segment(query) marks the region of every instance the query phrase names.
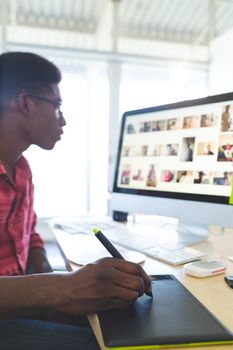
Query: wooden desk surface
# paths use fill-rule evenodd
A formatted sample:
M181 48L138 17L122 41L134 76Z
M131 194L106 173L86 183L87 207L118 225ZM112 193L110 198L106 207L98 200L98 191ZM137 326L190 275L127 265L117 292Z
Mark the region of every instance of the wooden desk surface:
M208 259L215 260L219 260L224 263L227 267L226 273L212 277L202 278L197 278L186 275L181 267L175 267L158 261L154 259L146 258L145 264L141 264L148 274L174 274L192 294L200 300L223 324L233 332L233 290L225 283L224 278L225 275L233 275L233 262L226 257L229 255L233 255L233 233L232 230L221 234L211 234L207 241L195 245L196 248L206 252L208 255ZM101 349L105 349L101 333L96 315L90 315L89 320L101 347ZM65 255L68 248L67 234L59 230L54 230L59 244L64 251ZM221 346L205 346L204 348L209 350L226 349L233 349L233 345L227 345ZM78 265L71 264L73 269L77 269ZM191 348L181 348L187 350Z

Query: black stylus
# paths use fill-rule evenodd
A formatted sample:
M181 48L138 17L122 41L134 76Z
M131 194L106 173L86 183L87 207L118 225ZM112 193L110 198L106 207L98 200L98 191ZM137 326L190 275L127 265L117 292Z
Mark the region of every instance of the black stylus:
M107 250L114 258L123 259L124 261L124 258L120 253L107 238L98 228L93 228L93 233L94 231L95 235ZM153 298L153 296L152 292L145 291L147 292L144 293Z

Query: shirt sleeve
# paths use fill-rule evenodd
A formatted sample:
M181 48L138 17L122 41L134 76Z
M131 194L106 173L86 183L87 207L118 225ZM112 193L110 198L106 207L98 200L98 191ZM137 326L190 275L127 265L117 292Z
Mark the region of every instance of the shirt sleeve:
M36 231L37 216L36 215L34 211L33 213L32 226L30 242L30 249L33 248L40 248L44 249L44 243L40 235Z

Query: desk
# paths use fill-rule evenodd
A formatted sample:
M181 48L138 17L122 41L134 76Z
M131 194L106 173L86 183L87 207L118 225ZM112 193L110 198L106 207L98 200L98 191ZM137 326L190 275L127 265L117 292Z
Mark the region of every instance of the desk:
M176 276L190 292L200 300L224 325L232 331L233 331L233 289L228 287L224 280L224 274L219 275L207 278L196 278L184 274L182 267L174 267L158 261L154 259L146 258L145 262L142 266L148 274L172 274ZM227 256L233 254L233 231L226 231L225 233L219 234L211 234L208 240L204 242L195 245L195 247L208 253L208 258L220 260L227 266L226 274L233 274L233 262L227 259ZM105 349L101 333L96 315L90 315L89 318L90 323L102 349ZM59 230L54 230L55 235L62 249L64 246L67 250L67 234ZM226 345L222 346L207 346L203 348L207 350L233 349L233 345ZM70 269L77 269L78 265L71 264ZM181 348L185 350L190 350L190 348Z

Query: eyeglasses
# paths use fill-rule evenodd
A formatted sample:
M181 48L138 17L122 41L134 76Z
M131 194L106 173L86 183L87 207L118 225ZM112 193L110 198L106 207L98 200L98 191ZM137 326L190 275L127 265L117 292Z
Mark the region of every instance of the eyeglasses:
M45 97L32 94L26 94L29 96L38 100L40 100L54 105L55 107L58 118L64 118L63 115L63 113L60 108L61 108L62 102L62 101L58 99L52 100Z

